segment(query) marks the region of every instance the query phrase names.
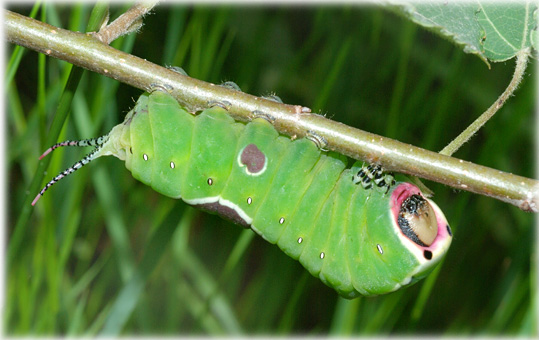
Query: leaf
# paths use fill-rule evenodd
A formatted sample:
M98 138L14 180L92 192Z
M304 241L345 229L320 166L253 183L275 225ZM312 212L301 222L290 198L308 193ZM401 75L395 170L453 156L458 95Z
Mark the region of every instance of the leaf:
M475 14L479 8L478 4L473 2L459 2L450 4L446 2L432 2L410 3L394 2L397 10L414 22L447 38L463 48L464 52L476 55L488 64L487 59L482 50L481 45L481 28L475 18Z
M537 6L528 2L486 3L479 3L480 10L477 14L477 20L484 31L484 35L482 43L482 50L488 59L495 62L504 61L510 59L515 56L518 51L530 47L532 43L531 34L537 28L537 24L533 17L533 13L537 10Z
M518 51L531 46L533 37L537 32L537 26L534 17L537 7L534 3L521 1L508 3L486 2L459 2L455 3L443 2L426 2L414 3L392 2L395 9L414 22L443 36L462 47L465 53L475 54L489 65L489 61L498 62L507 60L515 56ZM534 41L534 46L538 45Z
M531 31L530 36L532 47L536 50L538 50L539 48L539 35L538 28L537 26ZM536 24L537 23L538 17L538 13L539 11L536 9L533 14L533 20Z

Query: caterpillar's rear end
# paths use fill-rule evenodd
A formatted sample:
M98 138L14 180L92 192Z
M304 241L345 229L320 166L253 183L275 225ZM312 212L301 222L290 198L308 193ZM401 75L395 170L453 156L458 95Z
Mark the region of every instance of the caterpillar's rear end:
M451 241L451 233L444 215L434 203L426 199L417 187L408 183L391 183L375 169L364 167L357 163L346 170L346 158L335 153L321 152L314 143L306 139L292 140L279 134L269 122L260 117L247 124L236 122L220 107L213 107L196 116L182 109L174 98L163 92L142 95L124 122L113 129L100 149L92 158L110 153L125 161L133 176L162 194L175 198L181 198L187 203L221 215L244 227L250 227L268 241L277 245L291 257L298 260L314 275L346 297L383 294L414 282L428 273L446 252Z

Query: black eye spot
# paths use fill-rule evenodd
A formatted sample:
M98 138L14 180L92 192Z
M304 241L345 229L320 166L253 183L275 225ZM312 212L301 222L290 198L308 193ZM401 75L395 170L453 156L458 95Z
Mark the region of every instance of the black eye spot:
M432 252L428 250L425 250L424 252L424 256L427 260L431 260L432 258Z
M449 225L446 225L446 228L449 235L450 236L452 237L453 236L452 233L451 229Z

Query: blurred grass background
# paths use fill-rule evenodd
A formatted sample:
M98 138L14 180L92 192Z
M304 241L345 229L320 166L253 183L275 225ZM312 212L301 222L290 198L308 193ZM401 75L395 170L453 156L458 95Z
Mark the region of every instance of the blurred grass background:
M22 234L22 242L8 249L17 255L7 262L3 331L10 335L173 335L177 334L368 335L378 334L537 335L534 216L495 200L451 189L435 183L427 183L454 230L454 242L444 262L432 276L413 286L385 296L345 300L305 271L302 266L252 232L162 196L133 179L120 160L102 157L54 186L37 204ZM272 6L162 6L146 17L141 32L114 41L113 46L161 65L182 66L190 76L214 83L233 80L246 92L257 95L277 94L287 103L304 105L337 121L435 151L440 150L491 104L505 88L514 70L514 60L493 65L491 70L476 56L464 54L458 47L381 8L354 5L334 7ZM71 65L30 51L25 51L13 79L7 86L6 101L8 140L7 247L26 195L36 195L27 189L37 169L38 157L49 145L43 144ZM501 111L479 133L454 156L527 177L534 177L534 115L536 66L531 64L522 85ZM74 97L71 114L59 139L80 139L103 135L122 120L142 91L86 71ZM64 28L84 32L92 7L88 4L44 4L36 18ZM53 152L46 182L91 150L66 149ZM111 7L112 19L124 12L128 5ZM14 11L28 16L31 7L10 7ZM8 45L8 61L14 46Z

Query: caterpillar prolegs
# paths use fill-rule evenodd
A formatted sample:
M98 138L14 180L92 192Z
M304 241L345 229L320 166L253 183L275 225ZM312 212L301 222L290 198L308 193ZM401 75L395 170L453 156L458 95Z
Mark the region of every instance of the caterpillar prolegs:
M395 182L392 176L383 174L378 166L363 166L357 161L348 169L346 157L333 152L323 152L309 139L292 140L279 134L267 120L259 117L246 124L234 121L222 107L214 106L195 116L183 109L173 97L164 92L156 91L141 96L122 124L117 125L107 136L79 142L63 142L46 151L44 156L58 146L71 145L95 145L96 149L82 160L53 179L38 195L33 203L56 181L100 156L113 155L124 161L134 177L166 196L183 199L186 203L220 215L240 225L251 228L269 242L278 245L286 254L299 261L312 274L346 298L387 293L413 283L428 274L443 257L452 241L451 230L441 210L414 185L406 182Z

